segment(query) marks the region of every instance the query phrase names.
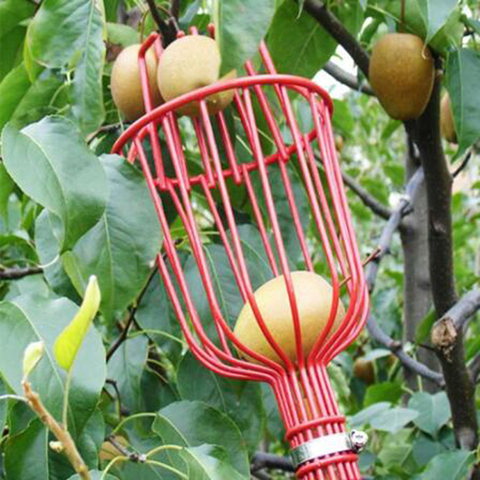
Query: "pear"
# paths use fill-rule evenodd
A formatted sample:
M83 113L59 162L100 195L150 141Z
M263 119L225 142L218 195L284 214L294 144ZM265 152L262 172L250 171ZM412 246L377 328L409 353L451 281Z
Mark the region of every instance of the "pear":
M433 86L435 73L434 62L430 51L421 38L407 33L394 33L383 36L374 47L370 61L369 74L369 80L380 102L390 117L404 121L418 118L423 112L430 98Z
M127 47L121 52L115 61L112 69L111 78L111 90L113 99L116 106L128 120L135 121L145 113L140 77L140 70L138 64L138 54L140 47L139 43ZM154 106L161 104L162 100L156 81L157 59L152 49L149 49L145 56L150 89Z
M329 283L321 276L311 272L303 271L294 271L291 275L292 282L297 304L302 334L302 343L304 359L308 356L318 338L324 330L328 321L332 304L333 290ZM297 358L293 319L291 308L283 274L267 282L254 292L254 296L264 322L275 340L292 362L296 362ZM239 341L256 353L263 355L271 360L281 363L280 359L265 337L258 324L250 304L247 302L242 309L235 324L234 333ZM345 310L339 301L336 317L329 335L334 333L345 317ZM258 363L255 359L247 357L251 362Z
M452 143L457 143L457 137L455 129L449 94L448 93L443 96L441 101L440 110L440 124L442 136L448 141Z
M216 41L209 37L198 35L186 35L171 43L161 55L157 75L158 86L163 98L168 101L199 88L236 77L236 71L232 71L220 78L221 57ZM207 96L207 106L209 114L214 114L226 108L231 102L234 96L235 90L231 89ZM176 109L178 115L198 116L200 112L199 103L195 101Z

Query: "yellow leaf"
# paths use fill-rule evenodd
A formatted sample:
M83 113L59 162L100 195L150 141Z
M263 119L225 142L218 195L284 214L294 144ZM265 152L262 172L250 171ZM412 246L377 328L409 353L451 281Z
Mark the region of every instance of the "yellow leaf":
M44 343L41 341L30 343L26 348L24 352L23 361L23 376L25 380L33 370L39 361L42 357L44 352Z
M96 276L91 276L89 280L82 305L72 321L60 334L57 338L54 345L54 355L57 362L64 370L70 370L73 364L79 349L96 314L100 304L101 296Z

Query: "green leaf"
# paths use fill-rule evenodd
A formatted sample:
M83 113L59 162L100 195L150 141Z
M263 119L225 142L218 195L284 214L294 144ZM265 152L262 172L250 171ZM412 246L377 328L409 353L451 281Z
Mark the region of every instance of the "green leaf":
M17 394L23 394L21 382L23 376L22 361L25 349L31 342L44 341L46 350L45 354L29 377L33 390L38 392L45 406L55 418L60 419L62 410L64 389L64 373L55 362L53 354L53 345L58 335L77 313L78 307L72 302L66 299L52 299L29 295L24 295L7 302L0 303L0 338L2 338L2 347L0 351L0 373L11 389ZM70 417L69 426L73 435L79 434L95 407L104 384L106 375L105 360L105 353L101 337L93 327L88 333L85 341L81 347L72 372L72 381L69 399Z
M98 160L90 151L72 122L62 117L46 117L46 118L19 131L10 125L3 130L2 147L5 166L9 174L15 182L27 195L53 213L61 223L55 232L63 249L70 247L99 220L105 208L107 189L105 175Z
M349 424L354 428L358 428L367 425L371 424L372 420L378 415L390 409L392 403L386 402L379 402L372 405L360 411L353 416L349 420Z
M439 392L433 395L426 392L416 392L410 399L408 405L409 408L417 411L419 415L414 421L415 425L423 431L432 435L436 435L439 430L448 422L451 416L450 406L446 392Z
M126 47L133 44L140 43L140 36L138 31L127 25L120 24L114 23L107 23L107 38L109 42L116 45L120 45Z
M118 480L118 477L113 475L109 473L106 475L102 476L104 472L97 470L91 470L89 471L91 478L91 480ZM67 480L81 480L81 479L80 475L76 474L72 476Z
M14 182L8 174L3 163L4 162L0 162L0 217L6 216L7 214L8 201L11 194L14 188Z
M372 419L370 423L372 428L383 431L394 433L405 427L409 423L418 417L418 411L400 407L396 407L385 411L384 411Z
M240 475L229 463L228 454L221 446L202 445L197 447L186 448L180 451L180 454L185 461L187 468L187 477L196 480L245 480L251 477L249 476Z
M415 3L417 3L423 22L426 28L426 35L425 40L428 44L435 35L446 23L451 13L458 6L458 0L421 0Z
M92 20L98 10L97 3L89 0L44 0L27 30L27 43L31 54L36 61L45 66L59 68L65 66L75 53L88 50L87 42L91 39L92 27Z
M468 468L474 463L475 458L472 452L459 450L452 452L444 453L437 456L429 463L425 471L420 478L420 480L437 480L437 479L462 480L466 478Z
M47 210L43 210L37 218L35 224L35 245L39 260L43 266L43 275L54 292L61 296L66 296L77 303L81 303L81 298L73 286L68 276L63 268L59 253L60 247L57 239L55 236L52 221L52 216Z
M48 430L38 418L31 422L27 428L18 434L9 438L6 444L5 451L5 470L9 480L27 480L50 479L50 472L48 460Z
M313 77L325 64L334 52L337 44L330 34L325 31L316 20L304 10L298 17L299 7L295 2L285 1L276 11L267 38L267 43L275 65L279 73L285 73L303 76L309 78Z
M432 308L419 324L417 328L415 339L417 343L422 343L426 341L429 337L431 329L433 325L437 318L436 311Z
M98 454L106 436L105 432L106 428L104 418L100 409L97 409L89 419L76 443L78 449L88 468L95 468L98 464Z
M95 131L102 123L105 117L105 112L103 100L103 91L102 80L105 51L105 47L103 39L103 20L102 15L97 6L97 1L88 1L87 22L85 26L85 35L83 39L82 55L78 64L75 70L71 93L72 103L72 112L77 123L85 134Z
M215 409L201 402L193 402L184 401L171 404L160 411L153 425L153 431L159 435L164 443L192 447L196 447L206 444L223 446L227 453L229 463L240 473L248 477L249 473L249 464L245 442L238 428L229 417ZM184 468L181 463L177 468Z
M35 10L35 5L27 0L3 0L0 4L0 80L2 80L15 64L17 60L19 53L21 53L21 46L25 36L26 28L20 23L31 16Z
M2 130L5 125L11 118L21 100L28 90L31 84L24 66L23 63L8 73L0 84L0 97L2 101L0 104L0 130Z
M122 403L131 413L142 411L142 401L141 378L146 365L148 350L148 340L146 336L136 336L136 337L125 340L115 352L108 362L108 377L116 381Z
M7 418L7 402L3 400L0 400L0 432L3 432L4 430ZM3 380L1 376L0 377L0 397L8 393L5 382Z
M428 463L436 456L445 452L447 448L442 442L436 439L434 440L430 437L422 433L414 442L412 446L412 451L415 462L422 468Z
M378 459L391 471L395 468L399 467L403 470L405 470L405 464L412 450L411 439L410 440L411 430L404 429L392 434L386 436L381 449L378 455Z
M161 232L157 216L144 178L137 169L122 158L114 155L102 156L102 162L107 177L109 196L107 206L99 222L79 240L72 251L65 254L62 259L66 271L78 291L82 291L89 276L93 274L97 276L102 294L101 313L109 320L123 312L136 298L145 283L154 260L161 246Z
M219 46L222 60L221 71L222 75L240 67L246 61L253 57L266 33L272 19L275 9L275 0L264 0L260 3L256 0L231 0L227 1L215 0L214 11L214 18L216 38ZM254 10L255 14L251 15Z
M480 53L469 49L463 48L449 54L447 61L446 76L447 87L450 97L454 119L455 129L458 140L458 149L455 155L456 159L461 155L474 143L480 138L480 96L478 88L478 78L480 78Z
M54 353L57 363L65 370L69 371L74 363L79 350L94 319L98 311L101 295L96 276L91 276L85 292L84 298L80 308L73 319L57 338L54 345Z
M388 401L392 403L396 403L400 399L402 395L402 389L401 384L392 382L383 382L369 386L366 392L364 400L364 406L366 407L381 401Z
M265 412L263 406L261 389L259 383L234 380L219 376L207 369L196 360L191 353L187 353L182 360L177 372L177 387L182 400L199 400L227 414L238 426L248 444L249 450L252 452L257 448L264 425L265 419Z

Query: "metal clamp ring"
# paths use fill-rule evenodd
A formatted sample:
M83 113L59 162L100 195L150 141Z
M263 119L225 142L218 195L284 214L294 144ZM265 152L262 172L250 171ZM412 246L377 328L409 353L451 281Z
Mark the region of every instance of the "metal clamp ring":
M365 446L368 440L368 436L365 432L353 430L350 434L344 433L333 434L317 438L309 441L293 449L290 454L295 470L305 462L329 455L346 451L352 451L356 453L360 452Z

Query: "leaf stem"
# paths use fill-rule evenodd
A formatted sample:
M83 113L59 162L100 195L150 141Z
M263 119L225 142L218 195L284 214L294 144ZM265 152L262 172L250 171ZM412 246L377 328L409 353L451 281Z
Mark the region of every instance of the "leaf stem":
M70 368L68 371L66 380L63 404L62 422L64 430L68 430L68 418L69 394L73 368Z
M157 416L157 414L152 412L143 412L145 413L140 413L132 415L122 420L115 428L111 433L112 436L116 433L128 422L135 419L140 418L154 417L155 419Z
M189 480L187 476L180 471L175 468L168 465L164 463L152 460L147 460L146 464L151 464L167 470L177 475L181 478L187 480Z
M182 450L183 447L176 445L161 445L161 446L153 448L153 449L149 451L146 455L147 458L154 455L159 452L165 450L170 450L168 449L175 450Z

